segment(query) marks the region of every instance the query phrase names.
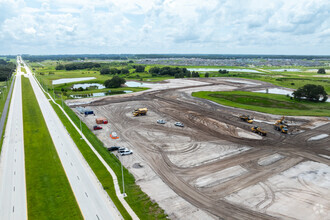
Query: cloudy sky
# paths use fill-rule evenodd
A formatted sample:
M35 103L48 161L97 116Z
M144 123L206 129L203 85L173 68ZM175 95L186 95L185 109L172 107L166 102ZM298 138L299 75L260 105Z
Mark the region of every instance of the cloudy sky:
M0 0L0 54L17 54L21 53L38 54L60 54L105 53L109 54L126 53L194 53L237 54L297 54L330 55L330 0L55 0Z

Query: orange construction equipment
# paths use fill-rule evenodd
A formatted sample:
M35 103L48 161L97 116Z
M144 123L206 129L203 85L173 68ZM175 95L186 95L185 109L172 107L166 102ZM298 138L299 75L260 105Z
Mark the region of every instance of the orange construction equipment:
M97 124L107 124L108 122L109 121L105 118L97 118L96 121Z

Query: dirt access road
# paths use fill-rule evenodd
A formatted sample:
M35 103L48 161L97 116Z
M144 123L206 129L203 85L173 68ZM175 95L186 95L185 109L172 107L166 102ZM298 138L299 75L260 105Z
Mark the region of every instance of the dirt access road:
M166 211L171 219L271 219L275 218L310 219L329 219L330 201L327 197L330 193L330 167L329 144L330 119L323 117L286 117L286 122L290 125L288 134L283 134L273 129L273 124L280 116L223 106L206 100L195 98L190 95L192 91L218 91L241 90L251 91L276 87L264 82L243 79L217 78L193 80L170 80L168 84L156 84L151 90L130 94L99 98L72 100L66 102L75 110L75 106L87 106L95 111L96 116L84 117L76 111L78 116L91 128L95 123L95 117L108 117L109 124L95 134L109 147L115 145L124 146L134 150L134 155L123 157L123 164L133 173L142 189ZM250 132L251 125L239 120L239 114L248 114L257 119L254 123L268 132L265 138ZM139 107L148 107L148 116L133 117L131 111ZM120 138L119 140L110 140L109 133L116 130ZM176 121L184 122L185 128L173 126ZM157 119L164 119L168 122L163 125L156 124Z

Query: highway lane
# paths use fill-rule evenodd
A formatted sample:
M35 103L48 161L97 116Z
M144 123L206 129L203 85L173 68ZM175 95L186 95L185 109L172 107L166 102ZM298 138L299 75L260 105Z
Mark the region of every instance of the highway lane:
M79 206L85 219L121 219L122 217L115 207L110 198L102 187L97 178L85 160L54 110L48 100L35 80L28 66L24 65L28 75L46 123L64 169Z
M7 219L5 220L14 219L27 219L26 185L25 184L25 170L24 149L23 126L22 103L21 80L21 74L19 66L14 86L8 117L0 160L0 219Z

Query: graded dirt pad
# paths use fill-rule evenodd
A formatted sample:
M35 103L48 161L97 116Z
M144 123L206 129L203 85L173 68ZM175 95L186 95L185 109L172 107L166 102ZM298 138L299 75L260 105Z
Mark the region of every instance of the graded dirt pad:
M222 78L205 78L197 80L172 80L158 88L135 94L67 101L73 108L83 103L94 111L97 115L85 117L77 113L91 129L97 117L107 117L109 124L103 125L103 130L95 131L96 135L104 142L106 147L115 146L128 147L134 151L133 155L123 157L123 163L136 178L137 182L145 192L163 208L171 219L251 219L300 218L304 215L317 220L318 214L329 213L329 190L328 182L330 159L329 136L309 142L310 138L329 133L330 125L328 118L290 116L285 118L289 126L289 134L283 134L274 130L273 123L282 116L255 112L220 105L207 100L191 97L191 91L252 90L271 88L270 84L253 80ZM250 132L251 125L237 118L242 114L249 114L256 119L253 125L260 126L269 133L265 138ZM147 116L133 117L132 110L146 106L148 110ZM120 136L118 140L110 139L109 134L114 131ZM156 124L157 119L164 119L167 124ZM185 127L175 127L174 122L182 122Z
M329 199L330 191L330 166L323 164L310 161L299 163L299 164L258 184L251 186L225 197L225 199L233 203L244 205L254 210L266 213L273 216L286 219L290 218L301 219L330 219L330 203Z

